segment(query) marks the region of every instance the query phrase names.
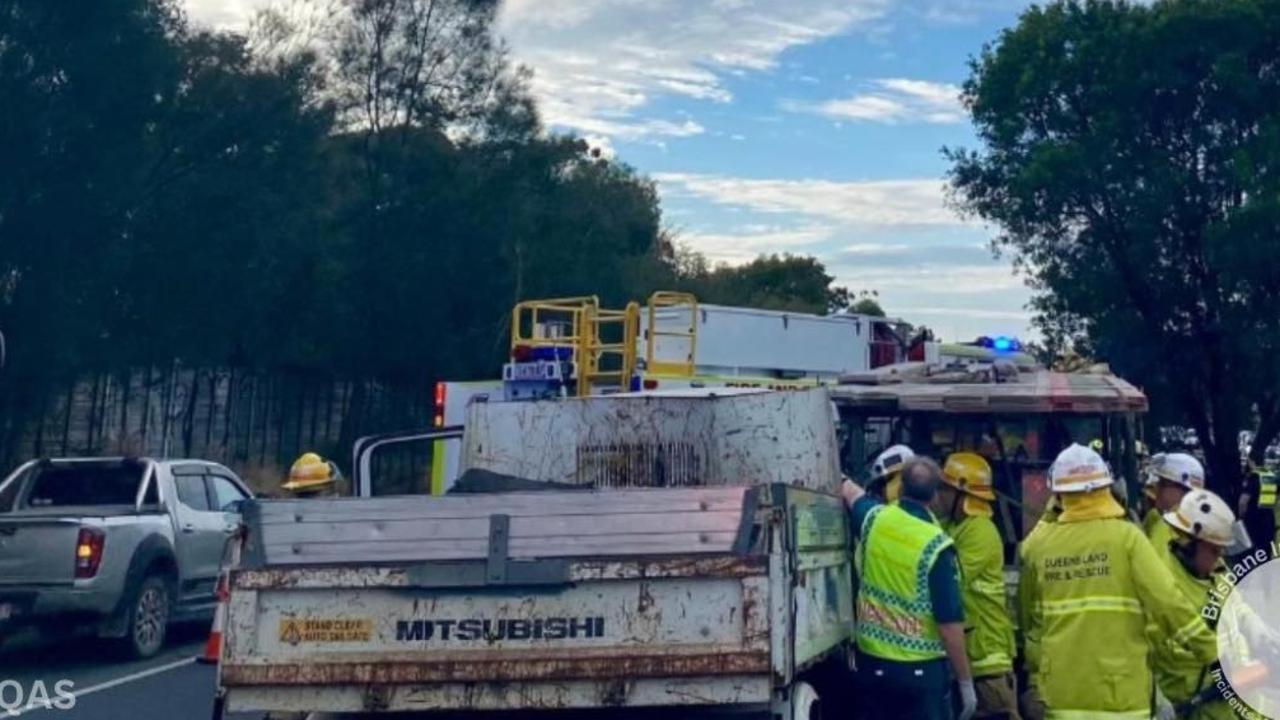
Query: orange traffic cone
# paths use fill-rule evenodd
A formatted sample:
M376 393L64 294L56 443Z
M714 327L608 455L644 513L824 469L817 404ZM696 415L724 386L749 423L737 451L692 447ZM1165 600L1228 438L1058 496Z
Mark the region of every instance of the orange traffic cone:
M225 623L226 605L229 599L228 574L225 570L219 574L215 596L217 602L212 626L202 655L196 659L199 663L217 664L221 655L223 627Z

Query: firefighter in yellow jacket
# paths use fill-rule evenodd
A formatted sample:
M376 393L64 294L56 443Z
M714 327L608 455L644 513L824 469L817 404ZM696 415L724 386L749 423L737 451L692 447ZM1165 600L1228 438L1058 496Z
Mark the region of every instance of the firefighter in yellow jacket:
M308 452L299 457L291 467L288 480L280 487L292 497L302 498L317 497L331 497L339 495L339 488L338 484L342 477L340 472L334 463L325 460L319 455L313 452Z
M1149 617L1169 646L1179 648L1204 665L1216 658L1216 638L1199 615L1199 608L1180 595L1174 578L1139 528L1125 520L1125 512L1108 490L1114 481L1108 466L1096 452L1074 444L1059 455L1050 470L1050 486L1063 508L1055 523L1043 523L1036 529L1035 542L1024 545L1019 603L1032 626L1026 629L1037 645L1032 682L1050 720L1144 720L1151 717L1153 681L1145 623Z
M1195 490L1202 489L1205 484L1205 474L1202 464L1193 456L1183 453L1170 453L1157 456L1148 468L1147 483L1152 499L1152 510L1157 516L1152 520L1150 511L1144 518L1144 530L1158 552L1173 539L1173 533L1164 518L1168 513L1176 511L1185 496Z
M991 468L983 457L974 453L959 452L949 455L942 469L942 484L939 489L935 509L947 534L952 538L961 570L961 590L966 628L966 648L975 685L978 705L974 718L1000 718L1018 720L1017 694L1013 671L1014 637L1005 594L1003 544L998 530L992 519L994 495Z
M1180 595L1198 608L1205 605L1220 576L1227 571L1222 559L1227 551L1247 549L1247 542L1240 542L1245 536L1228 504L1215 494L1205 490L1195 490L1185 495L1178 507L1164 514L1162 520L1169 529L1171 540L1155 549L1174 578ZM1180 715L1191 720L1232 720L1237 716L1215 687L1207 665L1157 632L1153 632L1151 640L1154 648L1153 661L1158 688L1171 706L1160 713L1160 717L1172 717L1171 707L1196 705Z

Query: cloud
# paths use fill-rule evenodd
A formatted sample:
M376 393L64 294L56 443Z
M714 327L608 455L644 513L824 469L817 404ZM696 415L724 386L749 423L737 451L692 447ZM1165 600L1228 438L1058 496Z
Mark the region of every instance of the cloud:
M918 179L871 181L834 181L811 179L751 179L720 175L675 173L658 173L654 177L663 189L664 195L694 197L721 205L740 207L763 213L788 213L829 219L852 225L893 225L936 226L963 225L964 221L946 207L944 202L945 182L940 179Z
M943 267L966 266L989 267L994 259L989 249L981 244L965 243L944 243L932 242L890 244L886 243L858 243L841 248L830 255L832 262L871 264L885 268L897 268L930 265Z
M785 109L795 112L809 112L839 121L874 122L890 124L909 123L948 124L965 122L966 116L959 99L961 89L958 85L902 78L885 78L872 81L870 90L842 99L834 99L816 104L789 102L783 104Z
M533 87L545 121L552 126L628 139L691 135L696 123L651 117L645 110L658 98L676 96L714 103L730 103L733 94L722 80L729 75L772 70L785 50L844 33L883 17L890 10L891 0L716 0L697 2L682 0L507 0L499 16L498 31L510 41L516 59L534 69Z
M685 243L702 253L711 261L738 264L748 262L762 254L785 252L801 253L814 250L814 246L830 238L835 229L828 226L807 226L793 227L750 225L733 229L727 232L677 232L676 240Z
M898 255L907 253L911 250L911 246L903 244L869 243L856 243L851 245L847 245L842 248L841 252L847 255L858 257L859 256L875 256L887 254L894 255Z
M902 307L896 309L901 313L907 315L930 315L987 319L997 319L1027 322L1032 318L1032 313L1028 311L1014 311L996 310L984 308L930 307Z
M678 123L665 120L619 121L596 118L582 118L574 128L591 136L632 140L657 136L674 137L688 137L701 134L706 130L701 124L687 119Z
M667 216L692 221L691 230L677 236L713 260L741 264L763 253L790 252L818 257L838 283L856 290L876 290L884 307L892 313L946 332L949 337L964 338L999 332L1027 335L1030 316L1022 309L1031 294L1006 261L993 258L986 245L987 235L983 227L959 218L944 205L944 181L930 178L880 181L835 181L812 179L764 179L688 173L660 173L656 175Z
M185 0L186 8L190 18L199 24L221 30L245 30L256 11L267 6L267 0Z
M831 261L827 258L828 270L842 280L860 288L867 287L885 292L894 290L916 292L926 291L944 295L983 295L996 291L1024 289L1025 285L1007 264L992 262L975 265L957 265L940 262L929 262L900 266L884 266L879 264L849 265Z

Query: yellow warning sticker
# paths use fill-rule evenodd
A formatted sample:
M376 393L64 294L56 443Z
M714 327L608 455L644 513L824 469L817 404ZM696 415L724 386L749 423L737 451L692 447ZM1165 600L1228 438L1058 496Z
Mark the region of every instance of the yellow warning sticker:
M373 622L368 618L353 618L337 619L309 618L305 619L285 618L280 620L279 629L279 640L294 646L303 643L323 643L366 642L371 639Z

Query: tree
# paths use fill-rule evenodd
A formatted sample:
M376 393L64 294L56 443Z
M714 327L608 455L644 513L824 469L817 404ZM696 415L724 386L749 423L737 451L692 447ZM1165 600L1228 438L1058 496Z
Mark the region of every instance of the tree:
M886 317L886 313L878 301L878 293L864 291L859 294L858 299L849 306L849 311L853 313L877 317Z
M323 12L330 0L293 0L288 12L262 13L249 36L189 29L177 0L97 0L91 3L0 0L0 325L9 343L9 363L0 378L0 463L30 433L78 378L157 367L241 367L270 377L272 387L338 379L389 383L401 408L425 398L432 379L492 378L502 362L512 303L533 297L596 295L611 308L661 289L692 288L708 301L817 312L848 307L850 297L813 258L765 256L743 267L710 267L703 255L676 248L663 228L655 183L621 162L594 154L579 137L546 133L539 125L526 70L512 64L493 28L497 0L334 0L335 13Z
M13 350L11 376L23 377L26 385L57 377L87 362L115 360L117 348L109 340L114 319L132 312L127 289L119 283L129 257L134 212L154 188L155 151L150 131L167 117L182 68L176 40L184 27L173 3L144 0L106 0L79 6L33 0L0 0L0 192L0 278L4 278L0 318Z
M1049 341L1104 358L1156 395L1166 395L1201 438L1214 485L1221 490L1233 489L1241 476L1237 434L1257 418L1263 440L1280 431L1280 314L1275 311L1280 290L1280 130L1280 73L1280 3L1275 0L1160 0L1149 6L1109 0L1059 1L1028 10L973 62L963 95L983 147L977 151L950 150L951 177L959 206L1000 228L994 248L1010 254L1036 291L1037 322Z
M832 285L834 280L821 262L811 256L779 255L762 255L748 263L740 265L721 264L711 269L703 256L686 248L677 250L671 262L677 276L675 280L679 286L695 293L702 301L719 304L821 314L847 309L850 303L850 293L847 288Z

